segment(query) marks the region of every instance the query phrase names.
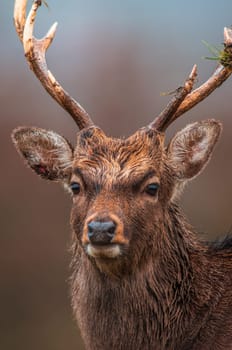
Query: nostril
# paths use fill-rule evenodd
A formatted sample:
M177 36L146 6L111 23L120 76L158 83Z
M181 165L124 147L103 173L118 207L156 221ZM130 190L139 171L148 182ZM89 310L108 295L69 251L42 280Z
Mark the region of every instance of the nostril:
M112 224L108 226L107 230L108 234L112 235L113 236L115 232L116 226L114 222L112 222Z
M95 222L96 221L93 221L89 223L88 226L88 231L89 233L93 233L94 232Z
M110 243L110 242L114 236L116 229L116 224L112 221L92 221L87 225L88 229L88 237L91 243L100 244L105 244Z
M108 233L110 235L114 235L116 228L116 224L112 221L107 221L109 222L104 222L102 223L102 227L103 231Z

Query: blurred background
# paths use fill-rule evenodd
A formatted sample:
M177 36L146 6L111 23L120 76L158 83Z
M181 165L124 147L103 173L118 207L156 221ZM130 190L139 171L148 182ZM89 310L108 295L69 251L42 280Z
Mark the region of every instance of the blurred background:
M40 11L36 28L36 35L42 36L55 20L59 22L56 38L48 52L47 59L49 67L66 90L84 106L96 123L112 136L127 136L140 127L149 123L166 105L170 97L162 97L160 93L171 91L181 85L195 62L199 69L198 84L202 83L214 70L216 63L201 58L211 55L201 41L203 39L212 44L219 45L223 42L223 27L232 25L232 1L228 0L217 2L197 0L193 1L179 0L170 1L156 0L77 0L62 1L48 0L49 10L44 6ZM26 168L13 147L10 137L12 129L19 125L27 125L50 129L62 134L75 144L76 127L71 119L46 93L28 68L21 45L13 28L13 0L1 1L0 10L0 99L1 109L0 148L1 160L0 205L1 223L0 248L0 349L6 350L17 349L51 350L74 349L83 349L70 306L68 279L70 258L68 248L70 239L69 214L71 203L69 196L58 185L42 181ZM203 102L178 120L168 133L168 139L188 122L210 118L220 119L224 126L224 132L210 163L202 175L187 187L182 198L182 205L187 216L199 232L209 239L222 236L231 231L232 220L231 215L232 193L231 179L232 171L231 151L232 145L232 118L231 114L232 78Z

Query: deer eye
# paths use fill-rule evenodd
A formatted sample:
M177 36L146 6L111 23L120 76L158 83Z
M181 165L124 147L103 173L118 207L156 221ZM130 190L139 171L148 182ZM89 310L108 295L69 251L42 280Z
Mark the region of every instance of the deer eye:
M75 195L78 194L79 194L80 190L80 184L76 182L72 182L70 185L70 187L74 195L75 193Z
M156 196L157 193L159 188L159 184L157 183L153 183L149 184L145 189L145 191L148 195L152 196Z

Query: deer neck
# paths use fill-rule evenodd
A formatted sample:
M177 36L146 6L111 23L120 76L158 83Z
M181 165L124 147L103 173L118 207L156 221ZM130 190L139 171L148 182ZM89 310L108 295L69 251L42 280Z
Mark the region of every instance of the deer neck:
M206 293L202 289L202 278L207 280L207 273L208 265L204 250L197 241L190 227L181 215L177 206L171 206L165 214L165 219L160 229L159 249L154 255L152 251L144 253L140 265L130 269L125 269L123 274L122 266L116 268L117 273L108 273L99 269L96 263L89 259L78 245L74 245L76 250L74 256L74 272L72 280L73 298L73 306L79 320L85 319L86 325L90 326L92 318L95 319L95 327L98 318L96 310L101 309L109 323L112 316L112 308L115 309L115 323L117 323L117 314L120 320L125 318L125 322L130 322L132 328L136 326L138 317L140 317L145 321L150 313L149 321L147 325L148 329L154 329L154 336L161 349L183 340L189 333L192 328L192 322L198 322L198 328L194 330L196 337L202 325L207 319L210 309L215 301L210 285ZM198 270L194 266L196 256L198 261ZM91 309L91 315L88 316L88 309ZM206 269L203 274L199 269ZM122 323L119 329L123 329ZM191 340L193 335L191 331Z

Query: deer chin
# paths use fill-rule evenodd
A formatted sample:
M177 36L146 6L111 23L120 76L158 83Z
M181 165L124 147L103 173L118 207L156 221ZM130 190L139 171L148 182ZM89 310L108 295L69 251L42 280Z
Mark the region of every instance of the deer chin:
M94 258L108 258L112 259L117 258L120 254L121 256L121 249L119 244L115 244L113 243L105 245L94 245L90 243L85 246L87 254Z

